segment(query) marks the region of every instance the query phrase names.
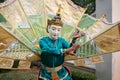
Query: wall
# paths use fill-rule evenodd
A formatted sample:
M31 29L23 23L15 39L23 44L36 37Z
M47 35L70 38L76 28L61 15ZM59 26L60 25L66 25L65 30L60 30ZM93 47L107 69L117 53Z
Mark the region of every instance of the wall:
M118 21L120 21L120 0L112 0L112 23L114 23Z
M105 13L107 14L107 20L110 22L112 22L112 0L96 0L96 17L99 18Z
M96 72L97 80L120 80L120 52L116 52L116 53L104 55L103 58L104 56L104 62L96 65ZM107 15L107 19L106 17L107 21L108 21L112 23L114 23L120 21L120 0L96 0L96 17L99 18L100 18L103 13L106 13Z
M112 54L112 80L120 80L120 52L114 52L116 53Z
M107 55L103 55L104 62L97 64L96 65L96 72L97 80L112 80L112 73L111 75L112 72L111 67L112 69L111 63L112 65L112 59L111 61L112 55L110 54L105 54Z

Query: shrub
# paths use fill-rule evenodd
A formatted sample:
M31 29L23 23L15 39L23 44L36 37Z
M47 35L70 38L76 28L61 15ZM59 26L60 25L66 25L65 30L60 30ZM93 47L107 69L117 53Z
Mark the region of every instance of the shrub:
M80 72L78 71L70 71L72 72L72 76L73 80L96 80L96 76L93 74Z

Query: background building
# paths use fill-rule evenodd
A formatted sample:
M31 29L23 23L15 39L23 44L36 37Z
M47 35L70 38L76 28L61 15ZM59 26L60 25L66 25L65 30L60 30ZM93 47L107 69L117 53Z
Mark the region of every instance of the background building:
M104 62L96 65L96 74L98 79L96 80L120 80L120 75L119 77L120 72L120 68L119 70L120 64L120 52L117 52L113 54L108 54L103 56L104 60ZM99 18L100 18L102 14L106 13L107 15L107 19L106 17L107 21L109 21L111 23L116 23L114 22L120 21L120 0L96 0L96 17Z

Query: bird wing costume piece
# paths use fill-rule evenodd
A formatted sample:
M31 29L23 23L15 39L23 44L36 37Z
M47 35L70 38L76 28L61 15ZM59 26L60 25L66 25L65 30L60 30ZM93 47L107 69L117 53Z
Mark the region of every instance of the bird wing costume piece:
M12 59L27 60L26 58L27 56L29 60L33 61L36 57L40 59L40 52L41 50L38 44L38 40L43 37L47 35L46 31L46 27L47 19L51 19L56 13L59 5L61 5L61 18L64 24L64 26L62 32L61 37L65 38L68 42L70 42L75 31L77 29L81 31L81 33L86 33L86 35L85 36L81 38L76 40L76 43L81 44L81 47L78 49L76 51L77 56L73 56L67 55L64 60L74 60L76 66L83 65L91 64L95 64L103 61L101 55L112 52L118 51L120 50L119 46L120 40L120 36L119 38L120 33L118 25L120 22L115 23L113 24L109 24L104 21L104 16L99 19L97 19L89 15L83 13L87 10L86 9L79 7L74 4L69 0L20 0L6 0L6 1L0 4L0 12L1 16L6 20L2 22L0 22L0 30L3 30L8 35L9 33L10 37L10 40L5 43L7 45L4 49L0 47L1 51L1 57L11 58ZM3 44L5 42L2 42L2 37L4 36L0 31L0 36L2 36L0 39L1 40L0 44ZM6 55L6 52L8 48L10 49ZM26 54L23 54L22 56L22 52Z

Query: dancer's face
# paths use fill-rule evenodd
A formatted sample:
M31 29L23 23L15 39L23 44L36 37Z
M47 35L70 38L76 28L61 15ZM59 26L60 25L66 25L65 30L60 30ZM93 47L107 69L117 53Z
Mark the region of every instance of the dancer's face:
M52 25L48 27L48 30L50 38L54 40L58 39L59 35L60 37L62 27L60 26Z

